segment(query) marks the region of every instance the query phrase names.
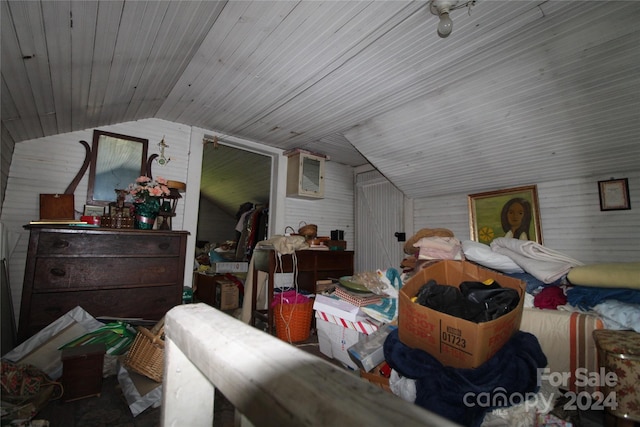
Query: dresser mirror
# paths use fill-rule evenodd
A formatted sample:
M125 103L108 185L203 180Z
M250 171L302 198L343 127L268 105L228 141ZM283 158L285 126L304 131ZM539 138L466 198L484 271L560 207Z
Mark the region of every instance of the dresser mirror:
M124 189L138 177L145 174L148 145L148 140L140 138L102 131L94 130L91 154L90 170L87 195L87 205L105 206L117 199L116 189Z

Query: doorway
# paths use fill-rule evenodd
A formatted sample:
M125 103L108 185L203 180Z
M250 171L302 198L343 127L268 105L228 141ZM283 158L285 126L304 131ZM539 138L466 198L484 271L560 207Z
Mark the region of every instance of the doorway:
M358 271L374 271L379 268L384 269L391 267L398 267L404 257L403 248L404 242L400 242L394 233L405 231L405 220L404 215L405 199L403 193L399 190L378 171L373 170L356 175L355 193L356 241L355 249L356 257L356 266Z
M272 182L272 160L270 156L235 147L219 142L215 144L206 144L203 149L199 207L198 214L197 241L206 241L212 244L219 244L230 241L236 241L241 247L237 230L241 208L249 204L255 209L268 212ZM255 240L249 240L252 236L242 236L242 243L255 246ZM255 234L252 239L259 238Z

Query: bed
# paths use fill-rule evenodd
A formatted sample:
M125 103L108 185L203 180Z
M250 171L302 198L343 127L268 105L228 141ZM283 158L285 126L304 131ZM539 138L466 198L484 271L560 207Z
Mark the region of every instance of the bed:
M585 380L585 375L599 371L596 346L592 331L599 329L632 329L640 333L640 263L604 263L587 265L531 241L521 242L516 239L505 239L499 238L490 246L470 241L461 242L466 259L509 276L519 278L525 282L527 291L520 330L531 333L536 336L548 360L549 373L562 373L571 377L561 388L575 392L594 392L598 388ZM550 290L561 298L544 301L538 297ZM527 249L519 250L521 245L526 245Z

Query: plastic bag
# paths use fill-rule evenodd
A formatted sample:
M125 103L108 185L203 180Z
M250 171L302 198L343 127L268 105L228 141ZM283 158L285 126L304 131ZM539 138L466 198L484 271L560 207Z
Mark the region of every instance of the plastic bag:
M131 345L137 333L131 326L124 322L120 321L107 324L93 331L83 335L59 347L59 350L97 343L104 343L106 348L106 353L110 355L120 355L125 353Z
M279 304L292 304L305 303L309 301L309 297L294 290L290 290L288 291L282 292L275 295L272 302L272 308Z

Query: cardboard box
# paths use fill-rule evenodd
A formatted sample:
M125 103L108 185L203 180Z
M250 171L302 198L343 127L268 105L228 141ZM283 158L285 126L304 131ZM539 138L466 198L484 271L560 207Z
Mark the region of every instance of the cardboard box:
M379 387L388 392L392 393L390 386L389 378L382 375L381 370L382 366L387 362L382 361L381 363L377 365L368 372L361 369L360 372L360 377Z
M356 321L352 321L330 314L316 310L315 317L322 320L339 325L343 327L355 330L366 335L372 334L379 329L382 323L372 318L367 318Z
M325 313L333 315L352 322L360 321L368 318L360 310L360 308L352 304L337 297L317 294L314 302L313 309Z
M123 363L119 363L117 378L128 406L133 416L135 417L150 407L156 408L162 405L162 384L137 373L129 370L125 367Z
M238 308L239 304L239 289L237 285L223 275L210 276L205 274L195 273L194 278L195 289L194 290L194 296L197 301L203 302L221 310L232 310Z
M239 289L237 285L231 281L226 280L217 282L215 290L216 294L215 303L215 307L221 310L232 310L238 308L239 304Z
M62 376L63 370L60 347L69 342L104 325L79 306L77 306L13 349L1 357L16 363L33 365L45 372L50 378L57 380Z
M427 352L446 366L457 368L476 368L493 356L511 337L519 329L523 310L525 287L524 282L478 266L470 262L445 260L434 264L421 270L404 284L399 293L399 309L398 320L400 341L409 347L421 349ZM475 323L428 308L411 301L421 287L431 279L435 279L438 284L445 284L458 287L462 281L483 281L490 278L496 280L501 286L519 290L520 298L518 306L509 313L489 322Z
M343 327L334 323L328 322L316 316L316 323L319 346L320 351L326 356L337 360L341 362L345 365L354 370L359 368L350 357L347 350L353 345L357 343L366 336L353 329Z

